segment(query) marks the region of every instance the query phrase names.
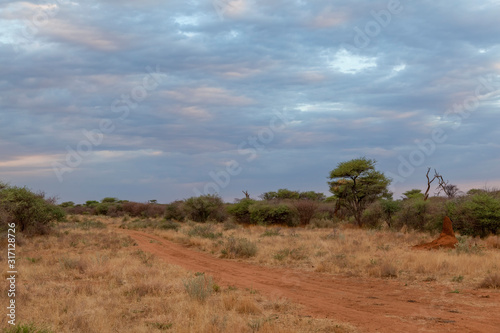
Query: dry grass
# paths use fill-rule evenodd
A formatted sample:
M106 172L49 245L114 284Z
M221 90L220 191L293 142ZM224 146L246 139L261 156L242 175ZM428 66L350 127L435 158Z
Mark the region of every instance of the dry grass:
M216 286L217 281L158 260L153 256L139 250L132 239L113 232L111 225L121 225L122 219L98 218L109 227L104 228L98 223L86 223L84 228L77 227L85 220L78 217L58 226L55 234L27 239L19 242L17 251L19 278L17 286L17 323L43 328L48 332L159 332L165 331L180 332L356 332L352 327L326 319L316 319L299 316L299 307L282 299L270 299L253 291ZM191 295L185 286L196 279L202 280L204 288L211 284L212 288L201 301ZM211 249L216 240L182 235L186 239L195 241L196 246ZM156 232L177 237L183 233L172 230ZM0 289L5 304L6 286L5 282ZM8 325L4 319L0 329L6 330ZM182 225L186 232L191 227ZM222 224L215 229L222 231Z
M212 232L223 235L216 240L194 236L187 235L192 225L184 222L178 231L153 231L158 235L210 253L216 256L225 257L225 245L228 239L245 239L257 245L256 255L243 260L260 265L286 267L331 274L339 274L351 276L399 279L406 283L411 284L433 281L440 283L447 284L454 288L474 288L491 273L500 273L499 236L491 236L483 240L464 237L460 237L461 241L460 248L456 250L418 251L410 249L413 245L430 241L436 237L428 234L413 232L395 232L387 230L366 230L354 229L348 226L344 227L321 229L297 228L267 228L259 226L242 227L226 230L222 224L215 224L210 227Z

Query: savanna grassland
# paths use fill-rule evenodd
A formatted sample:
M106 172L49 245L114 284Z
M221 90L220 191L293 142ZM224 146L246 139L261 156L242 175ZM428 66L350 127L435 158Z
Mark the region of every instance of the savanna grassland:
M190 272L182 268L157 259L154 255L141 251L132 239L116 230L122 219L69 216L69 222L58 223L49 235L18 239L17 258L18 274L17 289L17 326L13 328L2 320L3 332L222 332L357 332L353 326L328 319L318 319L300 315L301 307L283 298L269 298L254 290L219 285L217 280L200 272ZM199 236L184 236L203 248L213 243ZM165 237L176 238L190 229L189 224L183 224L183 228L177 232L164 232ZM7 295L7 284L2 284L2 300Z
M270 227L258 226L242 226L229 222L223 223L167 222L153 219L124 221L117 218L113 223L119 224L121 228L143 229L169 240L195 248L221 258L236 258L254 264L275 267L288 267L306 271L361 277L368 277L397 279L409 284L435 282L448 285L453 289L474 288L489 280L499 283L496 287L500 288L500 236L490 236L484 239L458 236L459 242L455 249L444 249L436 251L412 251L411 246L432 240L435 235L413 231L403 232L396 232L388 230L358 229L346 224L320 228L312 226L305 228ZM243 243L239 252L230 250L232 244L239 241Z

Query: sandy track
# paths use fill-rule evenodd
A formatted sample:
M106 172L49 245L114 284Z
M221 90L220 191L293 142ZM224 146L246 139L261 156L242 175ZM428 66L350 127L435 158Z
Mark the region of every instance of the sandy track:
M268 268L230 260L221 259L190 249L157 236L140 231L120 230L132 237L143 251L147 251L168 262L196 272L205 272L215 277L219 284L236 286L242 288L253 288L266 297L283 297L304 306L303 314L318 317L327 317L354 325L362 332L485 332L500 333L500 292L491 290L460 290L460 293L452 293L445 287L430 283L413 286L405 286L396 280L387 280L349 277L329 276L317 273L286 269Z

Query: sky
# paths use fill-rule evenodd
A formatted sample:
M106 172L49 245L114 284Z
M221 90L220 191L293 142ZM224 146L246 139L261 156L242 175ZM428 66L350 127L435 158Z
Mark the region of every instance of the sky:
M265 0L119 0L53 1L0 1L0 181L44 191L49 196L78 203L110 197L143 202L153 199L165 203L198 195L218 193L227 203L244 196L244 190L256 199L262 193L282 188L328 193L328 174L341 162L361 157L377 160L375 168L393 180L390 188L398 199L408 189L426 189L426 173L429 166L464 192L472 188L500 188L500 24L500 1L352 0L339 1Z

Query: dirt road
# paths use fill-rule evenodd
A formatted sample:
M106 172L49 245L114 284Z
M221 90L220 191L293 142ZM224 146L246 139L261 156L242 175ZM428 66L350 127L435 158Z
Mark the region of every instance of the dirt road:
M230 260L220 259L208 255L144 232L128 230L120 230L131 236L142 250L152 253L171 264L175 264L196 272L205 272L215 277L219 284L255 289L267 297L284 297L304 306L304 314L316 317L331 318L354 325L362 332L469 332L496 333L500 332L500 292L496 290L460 290L460 293L452 293L445 287L432 283L422 283L417 286L406 286L396 280L388 280L348 277L329 276L318 273L284 269L273 269Z

